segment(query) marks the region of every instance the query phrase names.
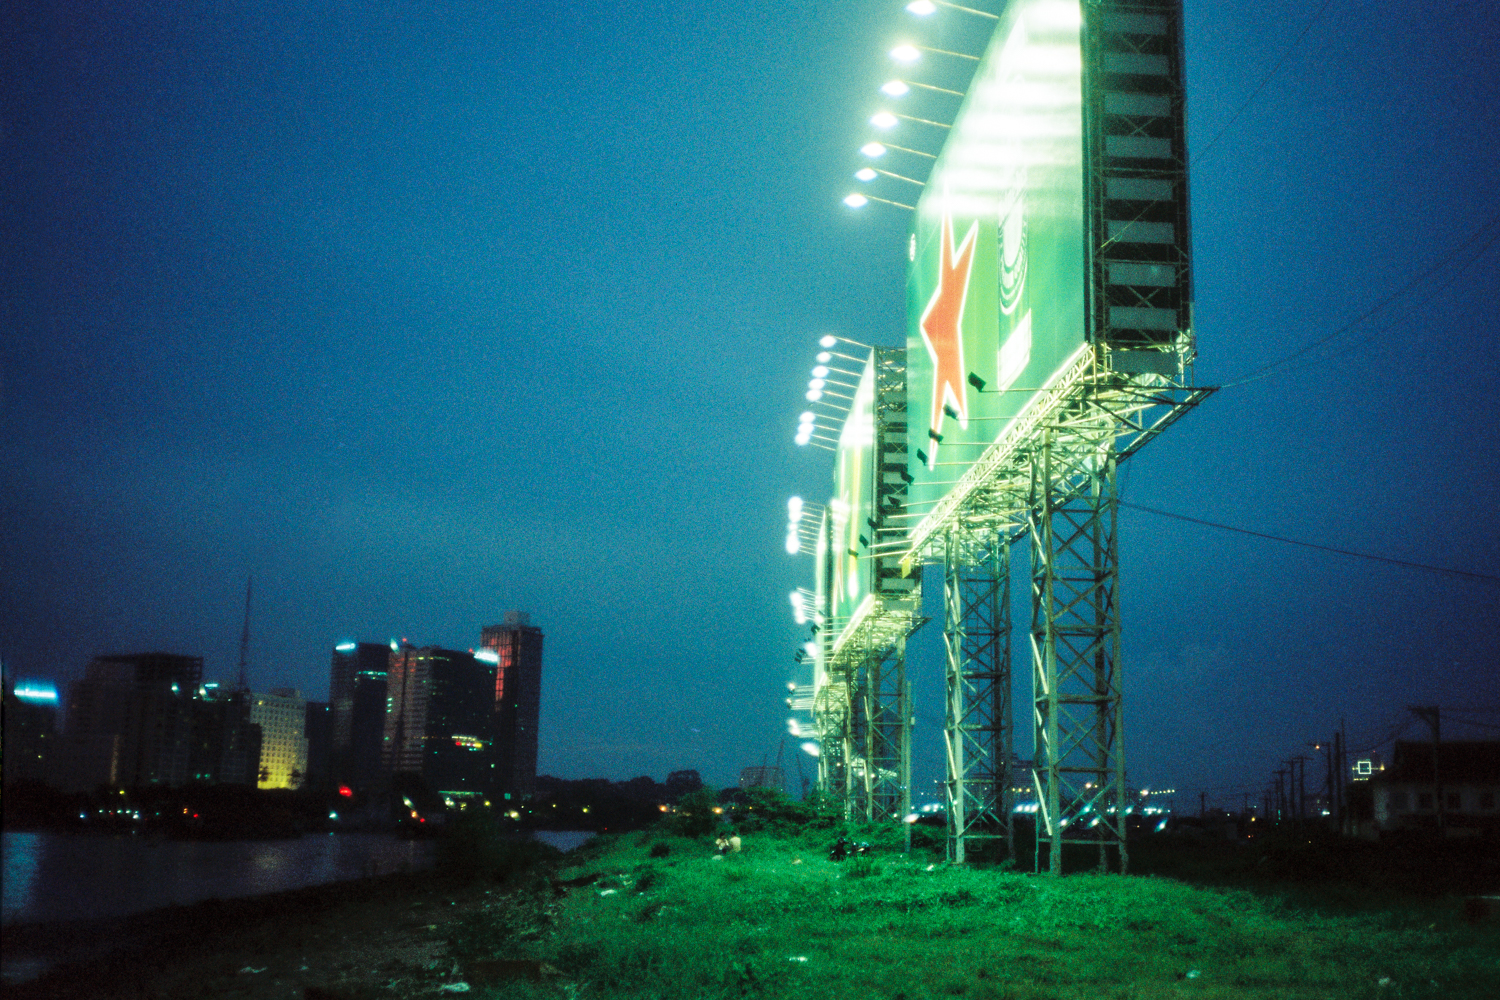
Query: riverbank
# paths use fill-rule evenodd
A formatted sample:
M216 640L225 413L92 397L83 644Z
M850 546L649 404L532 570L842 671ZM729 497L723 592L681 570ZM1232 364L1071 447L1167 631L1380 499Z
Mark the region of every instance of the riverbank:
M24 952L56 966L36 980L0 987L4 1000L60 1000L77 997L118 998L149 996L165 998L239 997L251 1000L312 996L355 997L393 982L421 982L450 970L442 958L450 926L495 896L496 885L438 877L432 873L403 873L240 899L211 901L123 918L22 925L5 929L5 952Z
M1466 922L1462 897L1446 892L1413 894L1318 878L1285 884L1198 885L1159 876L1033 876L998 866L949 866L937 856L884 851L835 863L827 857L828 830L786 835L746 831L740 852L719 857L710 843L657 830L607 837L578 852L521 867L512 851L494 852L481 840L450 856L447 869L167 911L120 927L138 938L128 953L73 965L0 995L6 1000L240 997L250 1000L403 1000L462 992L477 997L700 998L814 996L899 1000L946 996L980 1000L1180 997L1330 1000L1489 1000L1500 993L1500 921ZM1158 849L1189 860L1200 874L1240 877L1247 857L1235 849L1216 864L1201 846L1161 843Z

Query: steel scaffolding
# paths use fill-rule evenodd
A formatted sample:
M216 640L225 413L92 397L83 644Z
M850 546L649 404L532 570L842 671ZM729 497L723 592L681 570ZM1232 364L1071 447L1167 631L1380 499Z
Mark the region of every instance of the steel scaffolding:
M1038 805L1036 834L1037 866L1044 846L1050 872L1061 873L1064 843L1089 843L1098 845L1100 869L1108 871L1111 849L1117 855L1119 871L1128 868L1119 614L1115 423L1084 406L1070 411L1082 417L1068 426L1050 426L1033 458L1029 529L1031 553L1033 718L1036 753L1033 773Z
M1002 844L1007 857L1014 857L1012 810L1013 725L1011 707L1010 604L1009 598L1010 540L992 528L952 529L947 533L944 557L946 700L944 736L946 758L947 858L961 864L985 842Z
M855 810L870 822L897 821L911 812L910 755L910 701L905 666L906 637L902 635L892 644L866 645L861 674L861 708L858 718L863 756L862 807Z

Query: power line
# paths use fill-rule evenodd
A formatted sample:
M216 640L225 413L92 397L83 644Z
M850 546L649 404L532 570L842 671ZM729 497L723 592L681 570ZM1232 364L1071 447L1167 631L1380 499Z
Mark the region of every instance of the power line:
M1195 155L1195 159L1201 162L1240 116L1259 95L1305 38L1311 29L1331 4L1333 0L1326 0L1314 14L1301 31L1241 105L1224 124L1204 148L1202 152Z
M1168 518L1304 547L1412 568L1453 575L1496 583L1500 583L1500 576L1409 561L1294 539L1175 513L1124 501L1118 501L1121 506Z
M1466 267L1483 254L1500 238L1500 212L1492 215L1447 254L1403 285L1378 301L1360 315L1326 335L1280 359L1257 368L1244 378L1225 384L1219 388L1232 388L1285 372L1280 370L1302 356L1346 333L1380 313L1415 289L1445 267L1472 244L1484 240L1460 267ZM1486 237L1486 232L1491 229L1495 231Z

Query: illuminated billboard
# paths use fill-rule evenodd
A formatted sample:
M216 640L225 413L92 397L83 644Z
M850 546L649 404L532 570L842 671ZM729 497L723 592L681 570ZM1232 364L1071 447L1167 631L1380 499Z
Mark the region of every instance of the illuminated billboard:
M1079 3L1054 0L1014 0L1001 18L915 211L908 249L908 423L910 430L910 508L926 512L1084 347L1086 279L1082 59Z
M828 539L827 584L833 637L837 637L855 616L861 603L872 593L873 577L870 548L874 530L872 519L874 503L875 406L876 402L874 354L863 368L853 396L850 411L842 427L835 458L834 493L828 506Z

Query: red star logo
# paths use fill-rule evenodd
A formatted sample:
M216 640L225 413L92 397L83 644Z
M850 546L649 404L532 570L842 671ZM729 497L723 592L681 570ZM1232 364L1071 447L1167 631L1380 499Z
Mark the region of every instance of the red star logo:
M929 427L934 431L941 431L944 405L950 402L962 426L966 427L968 419L962 335L962 319L977 236L977 221L972 223L960 247L953 246L952 216L943 216L940 240L940 261L937 286L920 320L920 330L934 366L933 391ZM932 440L929 447L929 468L936 466L937 442Z

